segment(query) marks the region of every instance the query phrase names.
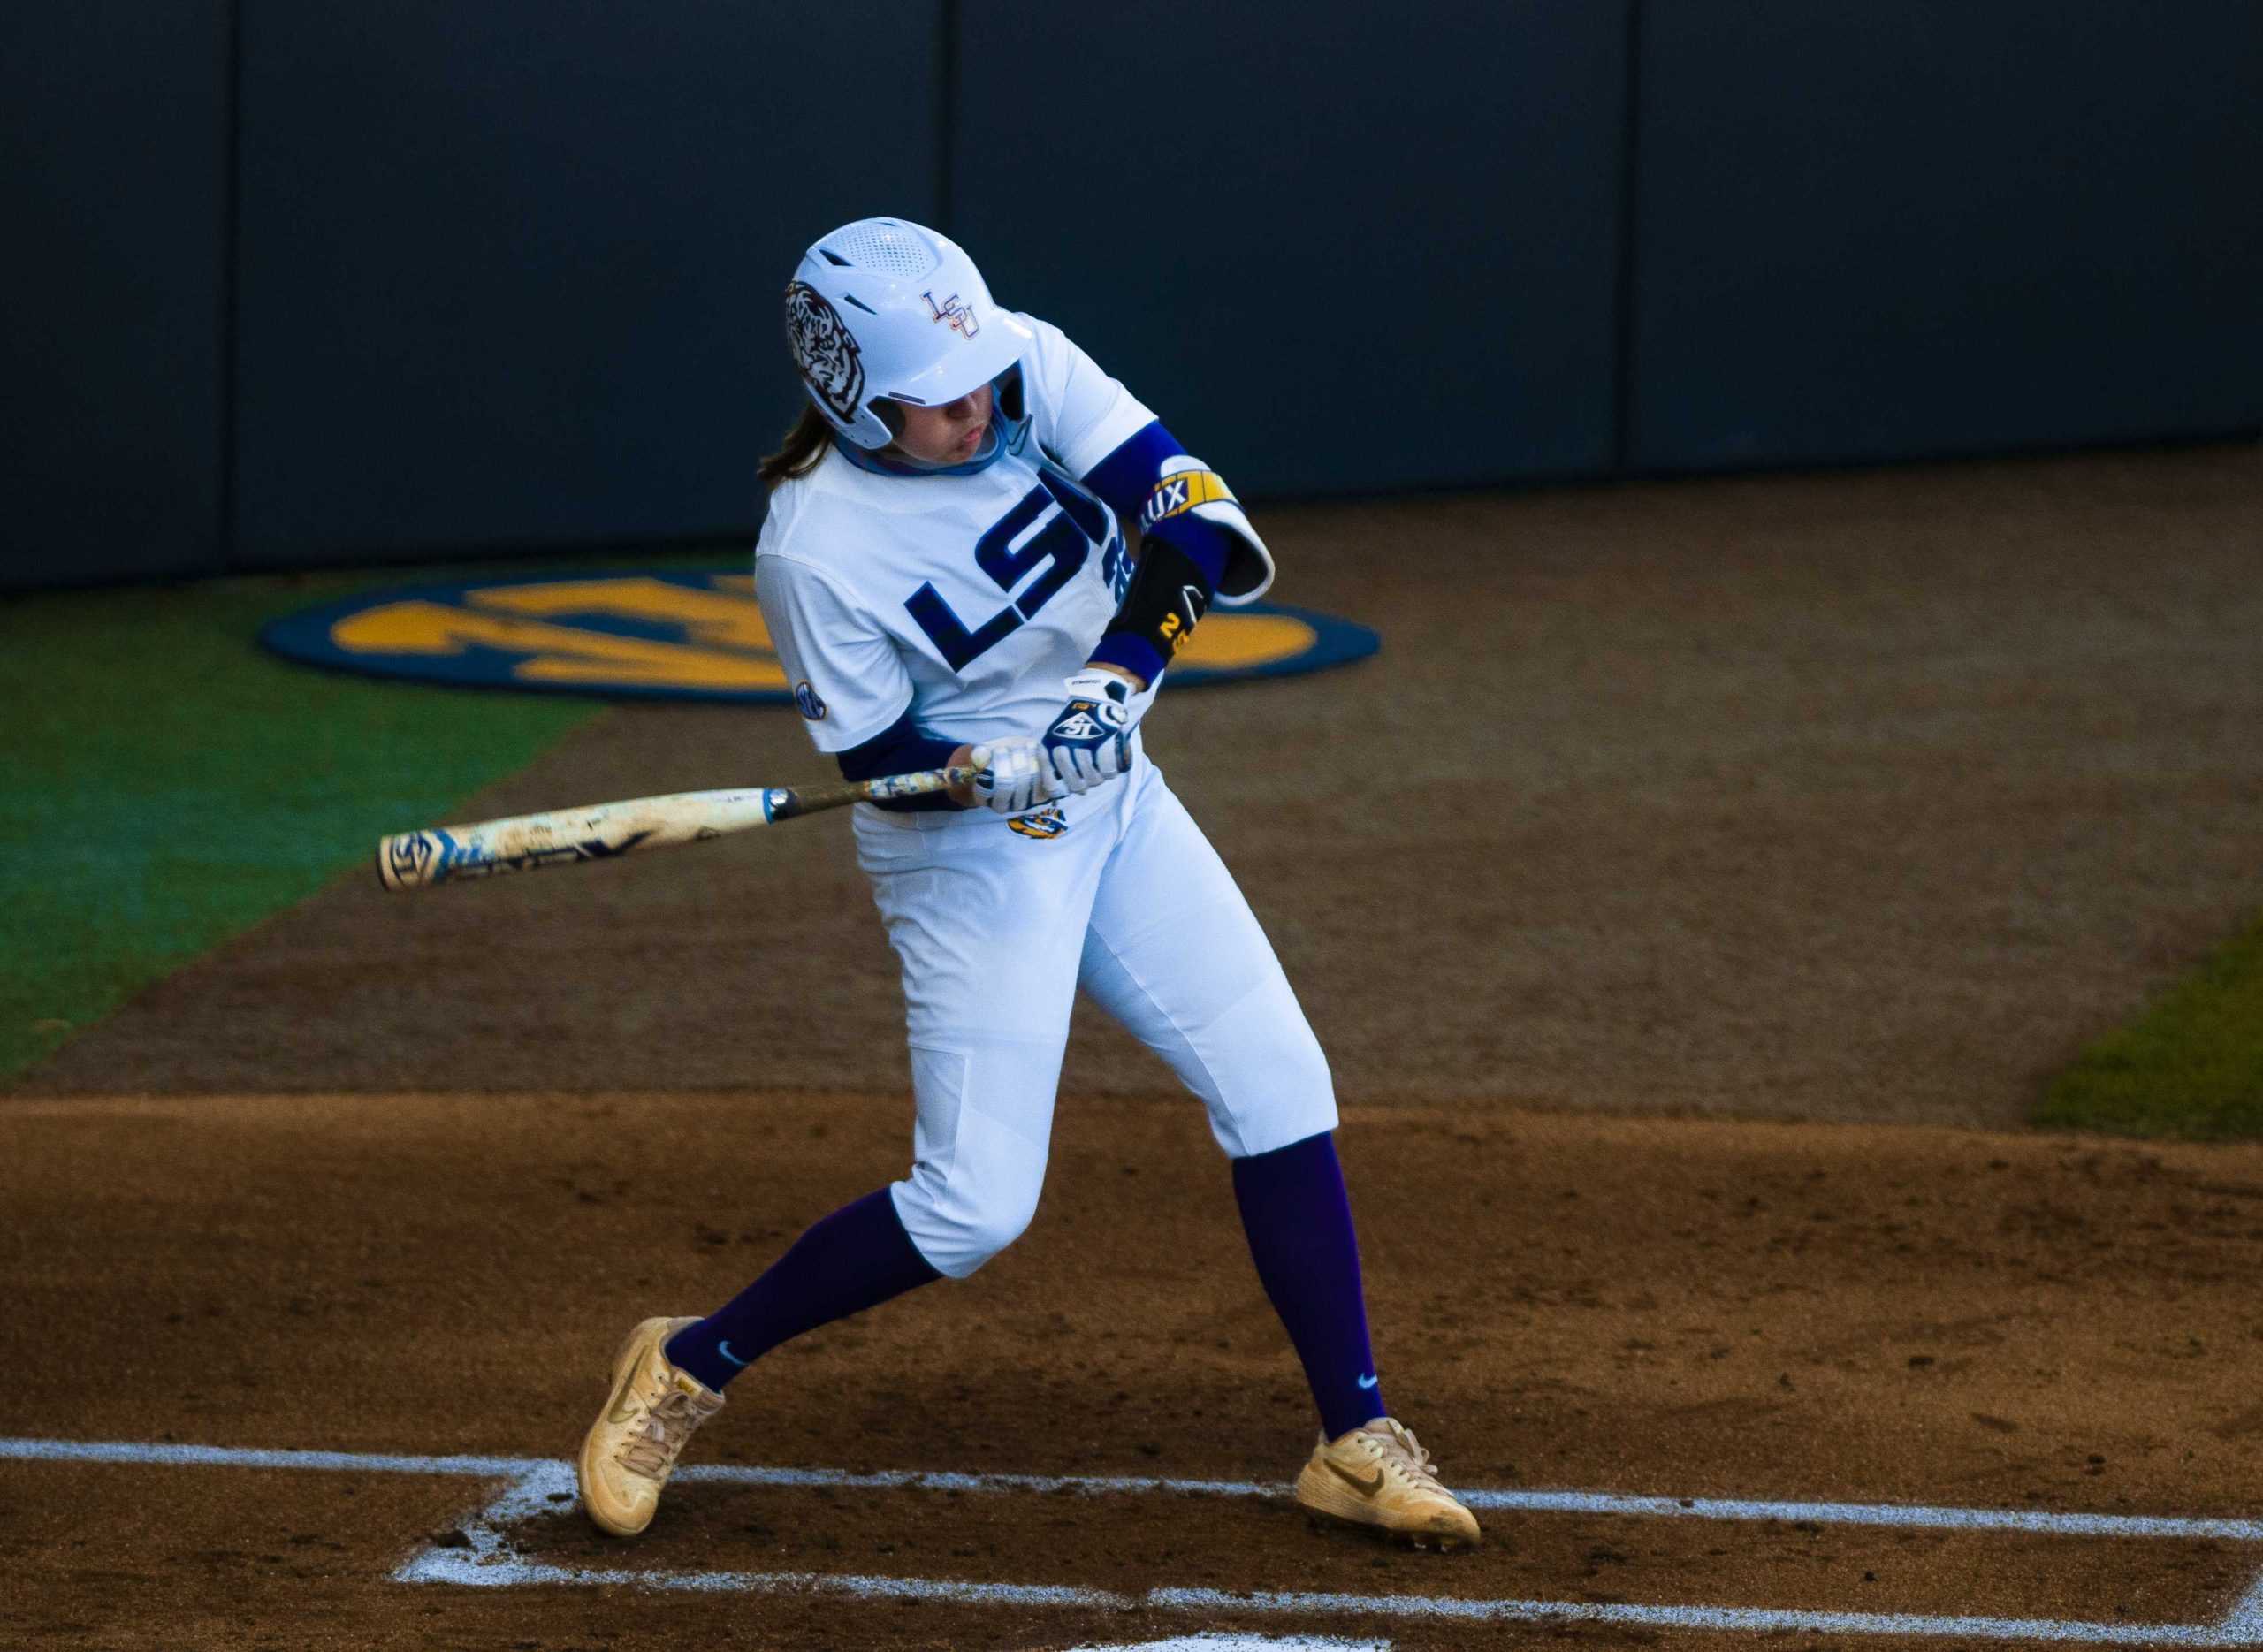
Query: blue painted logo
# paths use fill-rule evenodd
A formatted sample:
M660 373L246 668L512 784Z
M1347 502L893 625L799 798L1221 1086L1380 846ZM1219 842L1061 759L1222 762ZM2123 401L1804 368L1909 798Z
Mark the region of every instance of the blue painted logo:
M370 675L464 686L629 697L667 697L794 705L804 718L822 719L828 710L812 688L788 677L766 629L749 575L662 569L385 587L302 611L267 625L261 642L278 655L309 665ZM1173 685L1191 686L1317 671L1356 661L1377 651L1380 640L1372 629L1332 616L1262 603L1209 613L1170 671Z

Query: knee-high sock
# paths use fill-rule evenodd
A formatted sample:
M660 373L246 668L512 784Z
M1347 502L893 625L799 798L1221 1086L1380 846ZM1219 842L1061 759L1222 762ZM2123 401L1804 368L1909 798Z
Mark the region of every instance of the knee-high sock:
M711 1389L720 1391L748 1365L778 1344L814 1328L868 1308L941 1276L919 1253L903 1229L888 1190L883 1187L812 1224L775 1263L720 1310L677 1333L667 1344L667 1358Z
M1332 1133L1322 1133L1269 1153L1231 1161L1233 1186L1251 1252L1264 1289L1298 1351L1328 1435L1332 1439L1385 1412L1373 1364L1363 1302L1356 1238Z

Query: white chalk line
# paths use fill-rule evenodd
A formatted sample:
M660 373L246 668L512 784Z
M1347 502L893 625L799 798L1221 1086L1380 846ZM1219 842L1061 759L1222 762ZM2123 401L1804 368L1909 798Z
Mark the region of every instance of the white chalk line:
M563 1460L472 1455L430 1456L0 1437L0 1459L135 1465L392 1473L506 1480L504 1490L466 1524L459 1546L426 1548L392 1574L399 1582L484 1587L623 1584L664 1592L788 1594L803 1597L1215 1614L1374 1616L1469 1622L1576 1622L1691 1630L1859 1634L2169 1647L2263 1647L2263 1577L2214 1624L2136 1624L2037 1618L1301 1592L1235 1592L1161 1587L1136 1594L1073 1587L815 1572L575 1568L525 1560L507 1542L504 1524L557 1512L575 1491L573 1466ZM1638 1496L1604 1493L1479 1489L1459 1494L1474 1509L1971 1531L2013 1531L2099 1538L2213 1539L2263 1543L2263 1521L1916 1505ZM1285 1484L1166 1478L833 1470L713 1465L687 1467L677 1480L794 1488L917 1489L971 1494L1159 1495L1284 1498Z
M2106 1538L2221 1540L2263 1543L2263 1520L1896 1504L1650 1496L1589 1492L1474 1488L1456 1493L1471 1508L1514 1511L1696 1519L1754 1523L1772 1521L1971 1531L2008 1531ZM1163 1477L1049 1475L928 1471L857 1471L730 1465L693 1465L677 1471L674 1483L708 1481L787 1488L908 1489L978 1494L1007 1492L1100 1496L1150 1495L1282 1498L1291 1495L1289 1483ZM484 1455L428 1456L138 1443L0 1437L0 1459L396 1473L514 1479L541 1468L568 1466L563 1460Z

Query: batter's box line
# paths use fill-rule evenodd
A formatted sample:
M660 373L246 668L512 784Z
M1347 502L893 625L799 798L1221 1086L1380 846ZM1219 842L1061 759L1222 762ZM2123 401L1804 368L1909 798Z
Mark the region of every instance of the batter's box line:
M776 1594L825 1598L1200 1614L1313 1617L1352 1614L1444 1622L1597 1623L1667 1630L1864 1634L2151 1647L2263 1648L2263 1576L2216 1623L2146 1625L2036 1618L1307 1592L1253 1592L1162 1587L1137 1594L1071 1587L833 1573L569 1567L528 1560L513 1547L505 1527L538 1515L560 1515L575 1496L573 1465L561 1460L464 1455L438 1457L211 1447L189 1444L0 1438L0 1460L407 1473L501 1480L504 1487L447 1544L430 1544L392 1573L400 1583L486 1587L626 1584L658 1591ZM1911 1505L1641 1496L1617 1494L1490 1488L1460 1493L1478 1510L1983 1532L2003 1531L2101 1538L2214 1539L2263 1544L2263 1521ZM982 1494L1070 1492L1089 1496L1180 1494L1285 1499L1290 1488L1279 1483L1155 1478L799 1469L724 1465L689 1466L676 1479L782 1488L921 1489Z

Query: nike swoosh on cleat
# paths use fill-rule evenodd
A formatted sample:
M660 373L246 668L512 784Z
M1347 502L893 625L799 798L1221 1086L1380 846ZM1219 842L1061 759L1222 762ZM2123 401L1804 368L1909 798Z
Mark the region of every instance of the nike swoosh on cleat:
M616 1425L625 1424L634 1420L644 1409L644 1404L636 1395L636 1382L643 1370L644 1359L640 1357L624 1378L617 1395L608 1410L607 1420Z
M1365 1481L1331 1462L1323 1464L1329 1471L1363 1496L1372 1497L1382 1489L1385 1476L1380 1468L1375 1471L1371 1481Z

